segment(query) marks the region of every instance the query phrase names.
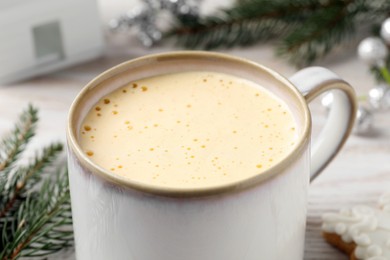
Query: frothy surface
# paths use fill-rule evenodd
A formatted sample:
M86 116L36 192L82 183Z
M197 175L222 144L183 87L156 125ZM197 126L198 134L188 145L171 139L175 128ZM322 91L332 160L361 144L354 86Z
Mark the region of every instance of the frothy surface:
M89 112L81 126L79 140L81 147L92 161L114 173L138 182L168 187L192 188L214 186L238 181L263 172L283 159L291 150L297 139L296 123L286 104L269 92L251 81L225 74L212 72L183 72L138 80L119 89L102 98Z

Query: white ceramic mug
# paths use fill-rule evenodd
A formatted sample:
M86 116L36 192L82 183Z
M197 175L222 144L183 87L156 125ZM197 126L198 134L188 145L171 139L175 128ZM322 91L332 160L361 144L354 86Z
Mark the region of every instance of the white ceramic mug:
M350 133L355 118L356 104L353 88L329 70L318 67L312 67L300 71L288 80L272 70L256 63L226 55L207 52L174 52L148 56L126 62L105 72L90 82L77 97L70 110L67 133L68 143L69 173L77 259L82 260L124 260L286 260L302 260L303 252L309 179L315 177L337 153ZM158 187L132 182L101 168L86 157L78 145L78 129L87 112L102 96L127 83L142 78L173 72L190 70L206 70L226 73L249 79L268 89L285 101L297 121L299 137L294 150L282 161L265 172L236 183L208 188L187 189ZM327 123L314 146L310 147L311 129L311 119L307 103L320 94L329 90L333 91L334 99Z

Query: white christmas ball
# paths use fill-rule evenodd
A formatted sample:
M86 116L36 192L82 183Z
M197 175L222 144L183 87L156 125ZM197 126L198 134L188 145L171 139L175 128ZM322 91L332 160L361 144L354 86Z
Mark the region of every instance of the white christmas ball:
M360 59L361 59L370 65L376 65L381 62L386 58L388 54L388 50L387 47L379 37L369 37L361 41L358 47L358 55Z
M384 41L388 44L390 44L390 18L387 18L382 24L380 34Z
M386 110L390 108L390 90L389 86L385 84L381 84L370 90L368 94L368 99L369 103L373 109L378 110Z
M367 134L372 130L373 120L373 116L371 112L367 109L361 106L359 106L357 111L355 123L353 131L354 134L359 135L363 135Z

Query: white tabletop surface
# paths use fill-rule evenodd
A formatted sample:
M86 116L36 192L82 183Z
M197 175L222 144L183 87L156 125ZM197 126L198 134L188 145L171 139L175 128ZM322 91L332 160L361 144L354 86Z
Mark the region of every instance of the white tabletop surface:
M312 184L309 191L309 207L308 211L305 256L304 260L330 260L347 259L347 257L325 243L321 236L320 226L321 222L320 217L322 213L337 210L341 207L359 204L375 205L376 201L381 194L390 188L390 111L381 113L375 115L375 132L371 137L351 136L342 150L334 160ZM150 49L144 48L132 34L114 34L106 32L107 49L104 56L96 60L92 61L48 75L13 84L0 86L0 135L6 133L12 126L18 115L30 102L39 108L40 121L37 135L29 148L30 152L54 140L65 141L65 123L68 109L75 96L88 81L105 70L121 62L147 54L178 49L171 43L157 46ZM329 68L350 83L359 95L365 95L375 83L365 64L358 60L355 53L357 43L351 43L344 47L337 49L331 56L316 64ZM220 51L252 60L263 64L279 72L287 77L292 75L297 70L284 60L276 57L271 45L257 44L251 47L230 49ZM117 0L113 1L105 0L99 0L103 26L110 18L131 7L132 1ZM325 110L317 103L311 105L314 124L314 132L321 128L326 118ZM74 259L73 250L69 250L49 259Z

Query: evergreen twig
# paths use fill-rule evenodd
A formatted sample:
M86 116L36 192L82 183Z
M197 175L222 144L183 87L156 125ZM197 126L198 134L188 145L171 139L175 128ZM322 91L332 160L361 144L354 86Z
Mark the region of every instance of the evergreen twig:
M288 58L291 62L297 65L306 65L328 54L333 47L351 38L356 30L356 26L362 23L373 25L384 20L390 14L390 2L386 0L375 0L371 1L359 0L330 0L326 1L310 0L239 0L231 8L222 10L213 15L194 19L179 16L176 24L164 37L176 37L178 42L188 48L214 49L220 47L230 47L238 45L242 46L276 38L280 40L277 49L278 54Z
M8 229L8 234L12 233L12 235L7 235L2 239L6 241L2 256L0 253L0 259L14 259L20 256L27 256L31 257L38 256L43 256L57 251L65 247L72 245L73 235L71 228L70 200L67 176L66 171L59 170L54 179L46 179L42 185L41 190L45 191L28 198L22 203L16 215L16 219L5 222L5 229Z
M66 167L63 165L55 169L53 167L63 148L62 144L54 143L44 148L25 166L18 163L19 156L35 133L35 127L38 120L37 109L30 105L27 110L22 113L14 129L2 140L1 162L0 177L0 260L15 259L22 256L45 256L72 245L73 241L72 223L69 190Z
M13 175L8 177L6 188L3 189L3 192L9 196L3 196L0 200L0 218L5 216L14 214L8 212L13 208L13 204L20 198L25 197L26 194L22 194L31 190L41 179L45 169L54 161L63 148L62 143L55 143L43 148L41 155L36 155L33 161L26 166L20 166L14 171Z
M0 160L0 175L5 173L6 168L10 169L13 163L18 159L20 154L28 143L35 133L36 124L38 120L37 109L30 104L27 109L20 116L19 121L15 125L14 129L1 141Z

